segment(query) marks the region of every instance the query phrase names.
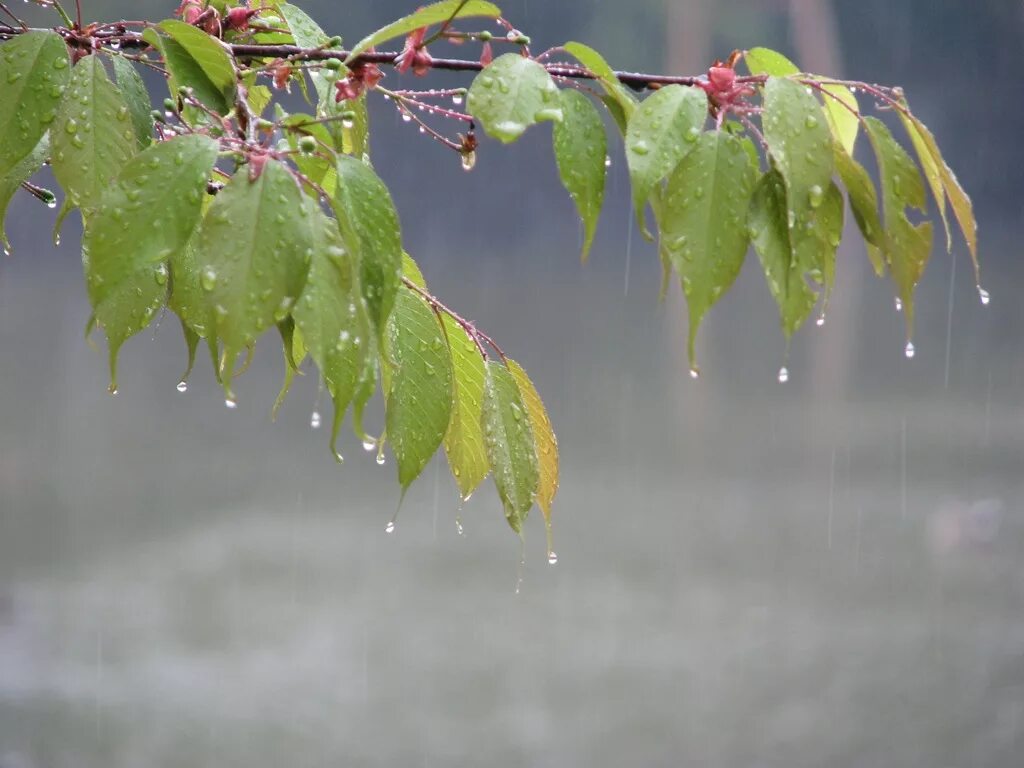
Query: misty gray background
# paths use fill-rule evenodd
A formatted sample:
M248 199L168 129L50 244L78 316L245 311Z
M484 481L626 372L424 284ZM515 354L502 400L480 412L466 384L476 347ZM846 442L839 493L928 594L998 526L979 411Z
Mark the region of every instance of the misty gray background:
M383 532L399 498L393 461L380 468L346 431L343 467L329 456L326 431L309 428L318 390L312 375L297 383L276 424L268 415L283 370L277 341L260 345L253 368L238 384L239 409L228 411L203 357L185 395L175 391L185 353L173 318L128 342L121 356L120 395L108 396L105 354L89 349L81 335L88 313L73 219L56 249L48 239L55 213L22 194L10 208L7 227L16 253L0 262L0 762L3 768L199 766L1018 766L1024 761L1024 359L1021 246L1022 4L917 0L622 2L510 0L503 9L540 49L572 38L593 43L619 68L698 72L733 49L762 44L785 50L809 69L903 85L976 203L989 308L979 304L964 246L937 250L919 292L916 359L903 358L903 317L894 311L890 284L874 280L855 236L840 249L837 293L825 327L804 329L792 343L789 383L775 381L785 351L775 310L754 258L701 330L699 382L686 376L684 307L677 289L659 305L657 254L629 227L627 175L619 146L613 153L608 199L591 262L578 264L579 226L555 173L546 125L507 149L485 140L475 172L464 174L453 154L419 137L383 104L374 108L374 161L398 202L406 242L438 295L483 327L530 370L555 422L562 451L562 486L554 508L558 566L547 566L540 517L528 521L519 595L520 547L488 482L462 510L465 537L456 533L457 497L443 460L430 465L406 497L394 535ZM394 1L304 4L327 29L352 40L416 5ZM165 16L174 2L85 3L96 18Z

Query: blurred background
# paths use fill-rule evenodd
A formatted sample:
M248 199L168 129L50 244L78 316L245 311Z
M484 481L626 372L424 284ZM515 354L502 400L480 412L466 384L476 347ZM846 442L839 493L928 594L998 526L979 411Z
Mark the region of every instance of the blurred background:
M175 391L186 357L174 319L129 341L121 354L120 395L108 396L105 357L81 339L88 311L79 258L77 221L68 220L61 247L49 240L55 212L20 194L7 215L14 256L0 261L0 760L2 768L169 766L923 766L1019 766L1024 749L1024 331L1021 197L1024 6L1012 0L635 0L508 0L505 14L542 49L574 38L595 45L617 68L697 73L735 48L765 45L783 50L808 70L902 85L976 203L988 307L980 306L965 248L937 249L919 291L915 359L903 358L903 325L888 284L874 279L855 235L840 247L837 292L824 328L811 325L793 340L786 385L775 379L786 348L755 258L701 329L701 380L685 375L685 310L678 287L659 305L657 255L629 224L628 181L620 146L612 156L606 207L590 264L578 264L580 229L555 172L546 125L507 149L485 140L470 175L450 152L421 138L384 103L373 108L374 162L396 197L406 240L436 294L485 329L530 371L551 413L562 448L562 484L554 512L558 566L547 566L540 515L526 525L525 562L489 482L461 511L443 459L429 466L407 494L393 535L383 531L400 500L393 461L381 467L346 433L344 466L336 466L310 414L330 410L311 375L298 382L275 424L268 416L284 368L276 343L264 343L238 389L240 407L229 412L202 356L186 394ZM301 3L329 31L353 40L417 5L404 0L334 3ZM174 2L83 2L91 18L161 18Z

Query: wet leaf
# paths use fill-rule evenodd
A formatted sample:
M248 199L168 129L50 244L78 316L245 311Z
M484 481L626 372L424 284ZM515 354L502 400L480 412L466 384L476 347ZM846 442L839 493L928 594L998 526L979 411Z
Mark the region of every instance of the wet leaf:
M563 47L568 53L578 60L583 67L591 72L602 86L611 102L605 101L624 134L627 123L636 107L637 99L619 80L614 71L601 54L589 46L578 42L568 42ZM621 115L621 120L613 108L613 103Z
M70 69L66 45L61 37L53 32L32 31L5 42L0 47L0 127L0 179L5 179L37 149L44 134L53 123L69 77Z
M284 381L272 408L272 420L276 420L279 411L289 392L296 375L301 375L300 367L308 354L300 331L295 328L295 320L290 316L277 324L282 340L282 347L285 366Z
M453 18L479 17L498 18L502 13L495 4L481 0L443 0L420 8L416 11L389 24L364 38L354 45L346 61L351 62L360 54L379 44L395 38L404 36L417 29L435 24L441 24Z
M691 365L695 367L695 338L702 318L732 284L739 273L749 242L746 218L757 172L738 138L721 131L702 133L693 149L681 162L669 178L661 211L661 245L681 277L690 317L688 351Z
M831 133L817 99L802 85L791 80L769 77L764 90L764 111L762 118L764 133L772 159L786 183L789 222L797 229L806 228L813 217L814 212L821 204L829 187L833 170L833 144Z
M216 39L197 28L178 20L168 19L158 24L161 34L151 29L143 33L146 41L158 46L164 57L166 66L170 74L169 84L172 97L176 98L178 89L184 86L192 88L195 98L217 113L223 115L229 111L234 101L236 83L234 66L228 53Z
M967 244L974 268L976 281L980 283L980 268L977 256L977 225L974 217L972 202L961 186L956 176L944 159L932 133L916 116L899 113L905 123L919 157L925 170L947 232L947 249L951 248L948 223L946 219L944 201L940 201L940 194L935 184L933 175L936 171L943 190L949 198L950 204ZM928 155L932 160L931 164L925 161Z
M310 355L318 367L334 403L334 415L330 445L335 456L341 458L335 446L340 425L357 388L366 362L370 324L362 298L359 293L354 260L346 250L335 221L324 215L315 203L308 201L313 234L313 256L306 285L292 312L292 316Z
M544 516L546 525L550 532L550 520L552 504L559 485L559 458L557 440L545 407L535 387L524 369L515 361L510 359L506 362L515 379L528 414L535 444L538 461L539 478L536 501Z
M140 149L149 146L153 139L153 120L151 114L152 109L150 99L144 82L131 61L121 56L113 56L113 67L116 79L116 83L127 106Z
M867 243L877 247L882 247L884 243L884 232L878 214L878 203L876 189L866 169L837 145L834 152L835 169L847 192L854 218L861 233ZM884 272L884 265L880 262L874 266L880 277Z
M782 328L787 339L801 326L812 311L818 296L807 284L803 270L798 268L790 238L784 181L776 170L761 177L754 191L749 216L749 224L755 249L758 255L770 290L779 308Z
M293 4L283 3L277 6L287 25L293 37L295 45L304 48L317 48L326 44L331 39L314 20L302 10ZM324 101L327 97L333 98L334 89L332 82L325 78L320 70L313 69L309 73L320 101Z
M108 78L101 61L97 56L87 56L75 66L51 132L52 157L51 162L54 175L73 204L86 210L96 204L114 176L119 172L139 146L130 118L129 111L118 89Z
M89 297L96 320L106 333L110 354L111 386L116 389L116 363L118 351L123 342L147 326L165 301L169 290L170 259L185 248L200 219L202 197L217 154L217 143L203 135L178 137L155 144L130 160L110 186L104 191L88 221L83 240L83 256Z
M831 132L840 146L852 156L860 125L859 114L859 105L855 95L847 86L829 83L821 85L824 110ZM826 78L815 77L817 81Z
M399 288L388 323L383 348L383 356L388 373L385 389L386 432L396 458L399 483L404 491L420 473L441 444L449 425L452 405L453 383L451 355L438 317L426 300L403 283Z
M465 329L448 315L443 315L442 319L451 355L454 378L451 416L444 442L448 462L462 499L467 499L481 483L490 470L484 443L483 429L481 420L485 371L485 364L480 351Z
M655 185L664 179L695 146L707 117L707 97L703 90L698 88L669 85L656 91L642 102L629 120L625 140L626 156L632 187L633 203L638 222L644 227L644 208Z
M337 189L332 202L346 246L358 257L360 286L372 321L378 333L383 329L394 302L400 279L402 258L401 235L398 217L387 187L367 164L354 158L343 155L337 157Z
M223 345L222 366L223 382L229 396L235 361L240 351L253 344L259 335L290 312L305 285L313 245L309 209L296 182L284 165L275 160L267 160L260 175L252 181L247 167L242 167L215 197L197 235L196 256L206 305L213 308L217 340Z
M923 211L925 207L924 185L917 167L907 153L895 140L886 125L874 117L865 117L865 125L878 160L886 236L883 252L903 305L908 341L913 333L914 311L913 298L915 288L922 275L931 252L933 229L929 221L914 226L906 216L906 207Z
M592 244L603 202L605 189L607 140L602 119L589 98L571 88L560 91L560 102L564 120L555 124L553 131L553 144L556 161L563 184L572 197L583 223L584 235L581 257L585 262Z
M9 243L4 228L7 208L14 195L19 189L22 183L39 170L48 156L50 147L49 136L45 134L34 149L0 175L0 242L9 249Z
M519 534L536 496L540 479L536 446L528 413L514 375L501 360L488 360L486 370L482 416L486 450L499 496L503 504L507 522Z
M799 68L789 59L781 53L764 47L755 47L745 52L743 59L750 73L755 75L764 74L775 77L783 77L800 73Z
M488 134L504 143L514 142L530 126L543 121L561 121L562 117L558 89L545 68L540 64L517 53L508 53L497 58L475 77L468 92L467 111L478 120Z

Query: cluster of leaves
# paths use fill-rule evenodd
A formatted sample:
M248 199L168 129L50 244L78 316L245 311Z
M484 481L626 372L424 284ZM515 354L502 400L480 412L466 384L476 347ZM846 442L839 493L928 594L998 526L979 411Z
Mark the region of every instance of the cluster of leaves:
M736 56L700 77L619 76L594 49L573 42L532 57L528 38L503 19L497 6L481 0L447 0L428 5L362 39L347 51L295 5L270 2L254 7L215 0L185 0L172 20L83 26L56 7L66 24L45 30L0 25L0 222L13 194L21 187L53 206L57 197L28 180L46 163L65 194L57 225L75 208L84 222L83 260L94 326L106 333L114 392L118 350L166 307L179 317L188 346L188 372L203 341L232 408L234 379L244 370L258 337L276 327L282 341L287 375L278 405L308 357L334 400L332 452L346 412L367 448L392 446L403 493L442 444L462 497L466 498L492 473L509 522L517 532L535 502L548 522L558 483L557 443L542 402L526 373L486 335L431 294L416 264L403 249L399 220L387 188L371 167L367 97L379 94L472 169L477 147L476 124L499 142L512 142L537 123L552 122L556 167L584 222L584 259L591 246L604 197L608 147L603 107L622 136L637 214L648 237L649 208L665 274L678 273L689 305L692 370L696 331L703 317L733 283L753 242L789 338L832 291L846 195L877 273L890 272L912 328L914 290L931 250L932 224L911 224L906 208L925 209L925 187L918 167L880 119L861 115L857 90L899 118L909 135L947 231L946 199L976 257L975 227L970 202L899 90L807 75L777 53L757 48L744 55L750 75L736 75ZM480 43L480 58L442 66L479 71L468 89L398 91L381 86L381 64L424 76L437 66L426 47L437 41ZM372 438L363 430L363 410L379 386L386 407L384 434ZM170 88L162 110L154 110L137 66L159 70ZM877 156L882 198L853 149L862 126ZM287 112L274 94L295 85L312 105L311 113ZM495 19L507 34L457 31L453 23L474 18ZM451 139L415 113L423 112L468 130ZM375 46L405 37L401 53L377 53ZM466 106L466 112L429 101L441 97ZM491 43L516 49L494 58Z

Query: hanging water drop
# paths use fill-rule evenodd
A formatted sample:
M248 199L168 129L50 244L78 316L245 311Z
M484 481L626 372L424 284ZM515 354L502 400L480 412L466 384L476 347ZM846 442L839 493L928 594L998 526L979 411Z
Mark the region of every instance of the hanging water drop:
M782 366L779 370L778 375L778 381L781 383L786 383L789 379L789 372L786 366Z
M983 306L988 306L991 300L989 292L983 288L979 284L977 287L980 301Z
M235 409L237 406L237 401L233 397L229 397L225 399L225 406L229 409Z
M56 199L54 198L49 198L46 202L47 207L51 209L52 209L56 208L57 204Z
M809 203L812 208L817 208L821 206L824 198L824 191L820 185L812 185L809 190Z
M558 560L558 556L556 552L552 551L548 551L548 564L553 566L557 564Z
M461 517L457 517L455 521L456 528L458 535L463 537L465 536L465 532Z
M691 367L689 371L690 378L695 380L699 378L699 371L696 367Z
M895 297L894 304L896 312L901 312L903 308L902 301L900 297Z
M476 152L471 150L471 151L461 153L461 166L464 171L469 172L475 167L476 159Z
M187 381L181 379L176 386L176 390L180 393L184 393L187 392L188 386Z
M364 439L362 443L363 449L368 452L373 451L376 447L376 442L371 439Z
M605 167L607 168L611 166L612 162L610 155L606 155L604 163Z
M381 450L378 453L376 457L376 463L381 466L385 464L386 460L385 456L383 452L383 446L381 446Z
M817 318L816 322L816 326L820 327L824 326L826 318L825 314L823 313Z
M390 520L387 524L385 528L385 532L389 534L393 534L396 528L396 524L394 520Z
M403 122L410 122L412 119L411 113L407 110L403 110L402 114L402 118Z
M914 357L916 351L914 345L911 341L908 341L905 347L904 351L906 358L910 359Z
M314 410L311 414L310 421L310 425L311 429L319 429L321 425L321 416L318 410Z
M462 91L456 91L452 96L452 100L453 104L457 106L462 104L463 100L463 95Z

